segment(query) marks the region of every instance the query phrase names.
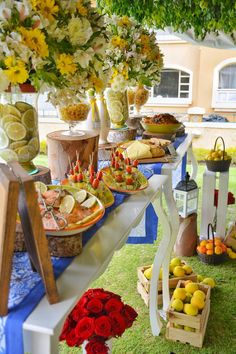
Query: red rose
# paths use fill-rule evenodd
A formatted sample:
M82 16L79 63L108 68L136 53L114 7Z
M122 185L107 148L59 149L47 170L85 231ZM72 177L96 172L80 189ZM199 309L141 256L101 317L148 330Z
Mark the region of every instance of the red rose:
M126 328L126 323L123 317L119 312L115 311L114 311L109 314L112 324L112 332L114 336L121 336L124 332Z
M75 330L77 337L81 338L85 340L89 338L94 332L94 320L93 318L85 317L81 319L76 326Z
M94 298L102 300L106 300L110 298L112 293L108 292L101 288L96 288L98 289L90 289L83 295L87 296L90 299Z
M94 323L95 331L96 335L107 338L110 336L111 336L111 321L109 317L107 316L102 316L96 319L95 320L95 325Z
M59 339L61 341L65 340L67 335L70 331L71 330L72 320L71 322L70 317L67 317L67 318L63 326L62 332L61 333Z
M124 307L122 311L122 313L124 317L126 322L127 328L131 327L134 321L138 315L136 311L130 306L128 305L124 305Z
M109 347L105 344L105 342L100 339L95 338L91 340L90 340L85 347L86 351L87 354L108 354Z
M115 298L110 298L112 299L108 300L104 307L107 312L118 311L118 312L121 311L124 305L121 301Z
M78 302L75 308L78 306L80 306L84 307L88 301L88 298L84 295L83 295Z
M72 310L71 315L71 316L75 322L77 322L84 317L88 315L89 315L89 311L85 308L81 306L77 306Z
M83 343L83 339L79 338L78 337L76 334L75 329L73 329L67 334L66 338L66 342L68 346L72 347L81 345Z
M92 313L98 314L99 313L103 310L103 303L98 299L94 298L90 300L87 304L87 310Z

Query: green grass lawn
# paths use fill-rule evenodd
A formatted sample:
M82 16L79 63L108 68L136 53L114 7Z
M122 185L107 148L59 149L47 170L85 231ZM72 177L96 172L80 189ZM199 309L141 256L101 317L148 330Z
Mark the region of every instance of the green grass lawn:
M205 337L204 345L202 349L197 349L186 344L174 343L165 339L165 322L163 322L163 328L159 337L153 337L151 332L149 320L149 312L136 289L137 279L137 267L152 263L154 258L155 253L161 238L161 227L159 227L158 239L154 245L126 245L119 251L114 256L106 271L91 287L102 287L122 295L123 300L135 308L139 315L137 320L132 327L126 331L122 337L113 341L113 354L168 354L173 351L176 354L193 354L197 353L206 354L236 354L236 261L230 260L219 266L212 266L206 265L200 262L197 257L184 258L193 268L196 273L215 278L218 286L212 291L211 300L211 310ZM229 190L236 194L236 168L230 168L230 177ZM81 348L69 348L63 342L60 346L60 354L82 353ZM232 221L236 219L235 206L229 206L228 211L227 220ZM201 164L198 171L197 184L201 186L203 172L205 167ZM201 201L199 204L199 217L200 215ZM41 159L40 164L46 161Z

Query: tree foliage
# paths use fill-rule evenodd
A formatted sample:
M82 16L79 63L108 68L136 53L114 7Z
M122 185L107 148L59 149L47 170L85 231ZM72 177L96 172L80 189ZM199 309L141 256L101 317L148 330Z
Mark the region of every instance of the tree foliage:
M174 31L184 32L191 28L194 30L196 39L204 39L207 33L213 32L216 34L221 31L233 37L236 43L236 37L234 37L234 32L236 29L236 1L228 0L142 0L98 0L97 2L99 7L104 11L110 14L127 15L134 18L141 23L150 27L158 29L163 29L168 26L172 27Z

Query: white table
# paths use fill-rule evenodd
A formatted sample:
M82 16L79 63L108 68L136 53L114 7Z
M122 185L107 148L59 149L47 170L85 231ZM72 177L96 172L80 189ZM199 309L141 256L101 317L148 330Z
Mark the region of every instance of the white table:
M24 340L24 350L33 354L54 354L58 353L58 339L64 320L77 301L92 282L104 272L115 251L120 249L125 243L131 230L139 223L149 203L156 201L156 206L159 219L163 226L165 236L158 248L154 264L151 286L150 319L152 328L155 334L159 334L161 327L160 317L157 307L157 285L159 270L166 257L170 258L171 228L168 218L162 208L161 199L162 188L164 187L164 193L168 196L166 185L168 178L167 176L154 175L149 180L149 187L145 190L137 194L131 196L121 205L112 212L99 230L90 240L85 246L81 255L77 256L57 281L61 302L54 305L49 305L45 296L23 324ZM166 262L163 268L163 299L165 309L168 305L170 300L169 296L168 277L169 266Z

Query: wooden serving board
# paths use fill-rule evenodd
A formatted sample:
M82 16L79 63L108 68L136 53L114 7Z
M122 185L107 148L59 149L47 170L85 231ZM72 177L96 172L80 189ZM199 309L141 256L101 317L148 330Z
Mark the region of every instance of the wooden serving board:
M173 158L170 156L165 156L161 157L158 157L142 159L138 159L140 164L156 163L160 162L158 163L168 163L173 162Z

